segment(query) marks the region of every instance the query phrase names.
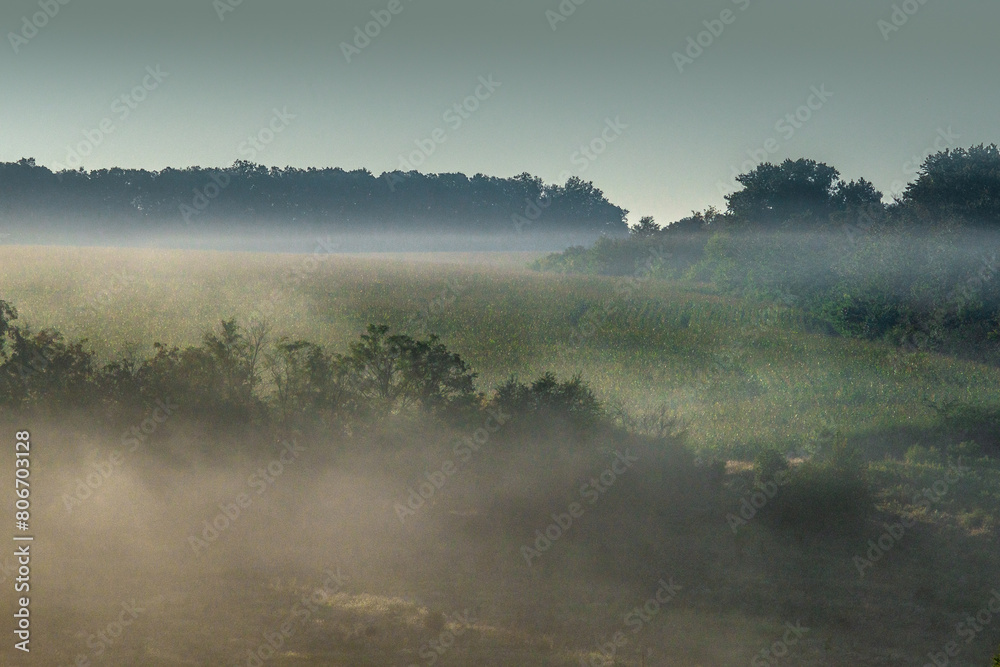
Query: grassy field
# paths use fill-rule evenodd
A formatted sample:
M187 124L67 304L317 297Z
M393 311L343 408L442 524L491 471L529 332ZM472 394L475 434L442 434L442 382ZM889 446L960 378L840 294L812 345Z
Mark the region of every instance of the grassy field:
M249 656L287 622L290 632L260 665L923 665L953 640L962 646L949 665L985 665L1000 639L1000 618L994 617L966 644L956 625L988 604L1000 581L1000 465L980 452L945 448L938 414L927 402L951 400L991 407L1000 406L1000 368L813 333L794 310L718 297L706 286L534 273L525 268L532 255L306 256L0 246L0 297L17 306L23 321L85 339L103 359L127 350L150 355L153 343L194 344L221 318L266 315L274 334L304 338L341 351L373 322L410 334L436 333L480 374L478 386L487 391L513 373L528 381L547 371L582 375L603 402L635 424L664 410L688 423L686 441L699 457L729 460L717 492L692 491L692 510L680 518L640 516L638 481L618 482L600 504L531 568L518 551L563 510L579 482L610 464L608 452L491 452L461 474L413 521L400 525L392 505L447 456L450 435L391 423L364 453L338 450L336 439L317 443L270 488L203 555L192 555L187 538L237 496L260 463L235 454L221 462L184 458L179 444L198 437L179 420L157 434L157 451L128 461L91 499L69 512L60 499L116 446L116 438L76 414L31 427L38 441L50 443L36 455L40 526L36 620L49 664L69 664L80 654L95 664L258 664ZM841 531L818 523L786 532L758 519L732 531L728 519L752 491L752 459L763 447L777 447L799 464L837 439L859 446L874 494L876 513L855 531ZM927 506L914 497L945 479L958 451L975 464ZM145 608L123 634L104 640L125 600ZM681 588L653 614L629 616L674 583ZM878 548L869 568L857 564L889 530L888 548ZM322 598L306 616L301 600L322 588ZM602 651L620 630L624 639L611 655ZM7 465L0 492L9 495ZM894 524L913 521L901 535Z
M228 316L247 321L256 313L266 314L274 333L342 349L371 323L385 323L404 333L436 333L480 374L479 386L487 391L513 373L528 380L550 369L563 377L579 372L603 400L639 415L666 408L690 421L692 444L707 451L748 456L763 445L796 451L830 428L873 447L897 452L921 441L920 435L936 418L927 400L951 400L1000 405L1000 370L965 361L810 333L800 319L787 309L738 301L677 284L623 279L536 274L524 268L530 255L416 255L397 257L334 255L298 256L167 251L0 247L0 281L4 295L34 327L55 326L71 338L87 338L91 347L104 359L127 349L148 355L155 341L180 345L199 343L201 334Z

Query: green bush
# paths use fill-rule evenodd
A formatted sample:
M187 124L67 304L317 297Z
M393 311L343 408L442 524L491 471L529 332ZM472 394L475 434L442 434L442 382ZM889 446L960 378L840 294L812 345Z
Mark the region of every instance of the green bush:
M546 373L529 386L520 382L515 378L510 378L497 389L490 404L504 411L526 417L530 420L541 418L545 420L558 419L575 426L584 427L591 425L604 415L604 410L589 388L578 375L564 381L559 381L553 373Z

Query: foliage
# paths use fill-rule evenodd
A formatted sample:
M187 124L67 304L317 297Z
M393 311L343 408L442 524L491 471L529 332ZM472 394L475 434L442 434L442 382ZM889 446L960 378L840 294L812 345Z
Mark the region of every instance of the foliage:
M926 403L937 415L940 425L945 429L946 433L951 434L958 439L972 441L984 448L1000 452L1000 408L995 406L951 399L930 400Z
M778 165L766 163L736 178L743 188L727 197L728 209L724 215L711 211L657 230L651 219L633 229L629 239L599 242L589 249L577 248L537 261L536 270L624 275L635 271L641 259L655 248L665 259L652 277L673 277L712 282L720 291L796 305L824 331L871 340L887 340L904 347L973 355L984 354L1000 336L1000 287L995 238L989 235L1000 215L1000 149L993 145L938 153L926 158L919 176L898 202L883 207L881 194L867 180L841 181L837 169L811 160L787 160Z
M492 405L510 413L545 419L556 417L561 417L576 425L585 426L593 424L603 413L601 405L592 392L578 375L561 382L551 373L546 373L529 385L524 384L512 377L498 387L492 400Z
M572 176L564 185L548 185L526 173L508 179L477 175L388 172L378 177L366 170L270 168L242 160L221 169L188 168L153 171L120 168L53 172L29 159L13 163L0 163L0 213L40 228L72 227L77 233L81 216L98 221L102 231L129 229L147 230L176 222L179 211L185 221L207 225L230 224L245 228L275 222L300 229L321 224L329 231L359 232L428 229L509 235L530 224L531 228L623 236L627 233L626 210L613 204L591 183Z
M244 327L230 318L202 336L202 345L183 348L154 344L155 355L142 360L127 355L96 369L83 341L65 343L60 333L48 328L37 333L8 323L5 338L11 350L0 358L0 402L16 405L78 406L101 402L110 409L183 399L187 411L222 423L263 424L273 419L286 426L349 424L356 421L371 422L386 416L419 412L451 420L463 420L481 407L485 399L475 388L476 374L434 334L422 340L403 334L391 334L388 325L371 325L343 354L331 353L311 342L283 337L271 343L264 323ZM527 387L513 379L499 387L489 404L505 411L565 419L577 425L590 425L604 415L599 402L579 376L561 382L548 372Z
M753 462L755 483L759 485L775 479L778 474L788 470L789 465L786 456L776 449L768 447L760 450Z
M630 236L639 237L645 237L652 236L661 230L661 227L657 224L652 216L643 216L636 225L630 229Z
M428 411L443 411L461 404L470 405L475 393L474 385L475 373L471 372L459 355L450 352L434 334L426 341L415 340L406 335L388 335L388 325L370 325L359 341L351 343L349 353L337 359L347 385L360 402L379 412L396 413L416 405Z
M712 228L719 225L720 216L713 208L661 228L650 216L646 216L631 231L628 238L601 238L590 248L575 246L535 261L532 266L535 270L565 273L587 273L616 276L679 278L701 260Z
M786 160L779 165L763 163L751 171L735 178L744 188L726 196L730 217L743 225L781 225L795 218L799 225L805 222L823 224L833 213L854 207L880 203L882 196L870 183L864 180L848 183L839 180L839 171L832 167L809 159Z
M932 155L925 160L917 177L904 191L902 201L907 207L915 209L925 216L935 218L956 216L971 224L996 228L1000 221L1000 151L996 144L986 145L982 144L965 149L946 150Z

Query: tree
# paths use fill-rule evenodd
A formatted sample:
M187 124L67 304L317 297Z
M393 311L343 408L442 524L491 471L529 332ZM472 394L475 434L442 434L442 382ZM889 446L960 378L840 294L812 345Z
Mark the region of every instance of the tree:
M852 181L848 183L840 182L833 191L832 200L835 208L842 211L852 211L869 210L873 207L881 207L883 194L875 188L873 184L862 177L856 181Z
M917 210L937 219L955 215L972 224L995 226L1000 223L1000 150L995 143L988 146L981 144L967 149L946 150L930 156L925 160L916 179L906 189L900 199L904 207Z
M630 229L630 236L637 238L647 238L656 235L661 229L660 225L655 222L653 216L645 216L640 219L639 223Z
M389 326L370 324L360 340L351 344L349 353L339 359L349 387L365 405L376 410L395 413L417 406L433 411L439 411L473 398L475 373L470 372L460 356L450 352L433 334L427 341L418 341L406 335L389 335Z
M206 333L203 338L203 347L222 382L223 399L244 404L249 403L259 379L258 361L266 338L267 329L266 325L260 324L249 330L244 329L233 319L221 321L219 333L211 332Z
M578 374L570 379L560 382L553 373L549 372L542 375L529 386L512 377L498 387L492 401L498 408L518 415L540 417L547 421L553 417L564 419L582 426L592 424L602 413L601 404Z
M835 210L839 181L839 171L825 164L807 159L792 160L788 159L779 165L764 163L758 166L751 172L738 176L736 180L743 185L743 189L726 196L728 211L737 221L754 224L776 225L786 222L790 217L811 218L817 221L826 221L830 213Z

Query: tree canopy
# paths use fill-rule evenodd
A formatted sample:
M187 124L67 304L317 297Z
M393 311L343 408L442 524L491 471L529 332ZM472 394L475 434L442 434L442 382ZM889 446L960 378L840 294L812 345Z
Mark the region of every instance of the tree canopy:
M625 236L627 210L611 203L599 188L575 176L562 185L546 184L539 178L526 173L507 178L456 173L431 174L388 172L377 177L367 170L276 168L240 161L224 169L187 168L156 171L118 168L53 172L27 158L14 163L0 163L0 218L25 227L41 226L83 231L94 229L144 231L167 227L193 229L269 224L291 229L304 226L320 226L329 231L346 232L401 231L440 231L467 234L514 234L539 230L579 232Z

